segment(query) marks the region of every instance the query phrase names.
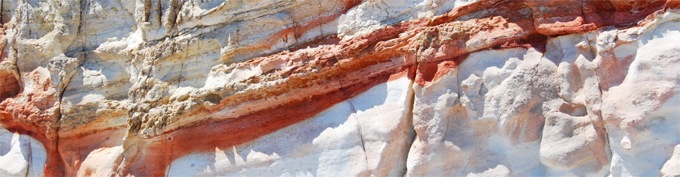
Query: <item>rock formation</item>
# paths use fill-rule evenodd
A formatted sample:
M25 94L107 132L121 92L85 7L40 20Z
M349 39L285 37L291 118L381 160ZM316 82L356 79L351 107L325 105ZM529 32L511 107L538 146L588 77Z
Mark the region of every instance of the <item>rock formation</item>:
M0 125L0 176L445 176L680 176L680 0L563 0L557 1L523 0L197 0L144 0L128 1L94 0L2 0L0 18Z

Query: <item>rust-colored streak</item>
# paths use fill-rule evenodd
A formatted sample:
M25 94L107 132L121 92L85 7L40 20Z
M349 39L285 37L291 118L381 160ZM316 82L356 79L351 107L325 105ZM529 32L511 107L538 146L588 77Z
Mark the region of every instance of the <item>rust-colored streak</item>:
M341 41L334 45L319 46L311 50L286 52L248 61L254 63L270 62L275 60L296 61L309 61L296 69L286 73L287 76L294 75L285 82L273 87L260 89L257 93L246 93L234 95L224 99L213 111L223 108L243 106L230 114L214 114L228 117L214 117L175 128L161 135L147 139L135 137L128 139L126 148L133 149L124 161L130 164L123 169L122 174L162 176L172 161L188 153L212 151L216 147L226 148L248 142L267 134L306 119L377 84L387 81L391 73L404 72L416 66L415 82L424 85L450 72L472 52L491 48L524 47L536 47L543 51L547 35L556 35L588 31L604 25L624 25L642 20L649 12L638 12L637 18L604 23L589 23L588 18L576 13L568 13L561 17L558 12L564 10L580 11L584 5L570 6L562 9L554 8L543 11L536 11L531 5L546 5L534 2L518 3L514 1L485 1L456 9L431 21L421 19L385 27L369 34ZM282 99L272 102L259 101L278 94ZM306 97L291 96L291 92L306 93ZM344 80L347 85L337 84L335 80ZM383 65L383 69L374 69L378 65ZM374 72L384 73L369 77ZM566 23L562 23L559 19L567 19ZM321 68L317 73L310 71Z
M34 85L32 90L23 92L4 100L0 104L0 122L4 128L10 131L29 135L42 143L46 150L47 156L47 161L44 170L45 176L62 176L64 168L62 159L58 152L57 120L58 118L58 107L54 106L57 101L55 97L55 91L50 78L42 77L40 72L34 71L23 76L24 82L32 82Z
M17 94L21 91L20 84L16 77L10 72L2 70L0 70L0 82L2 86L1 88L0 86L0 102L4 101L7 97L8 98L12 97Z
M547 1L537 0L531 0L526 3L531 7L534 12L534 22L539 33L549 36L576 33L594 30L600 27L605 26L627 27L637 25L638 22L647 16L663 8L666 3L664 0L631 1L613 0L588 1L574 0Z
M6 108L0 107L0 124L6 129L11 132L16 132L27 135L37 140L42 143L46 151L47 156L47 160L44 169L44 176L64 176L64 167L62 159L58 151L57 145L58 141L53 137L47 137L50 136L56 136L54 135L47 135L45 132L45 127L35 124L27 124L14 120L13 116L8 113L9 112L1 111Z
M122 144L121 142L124 136L125 127L115 127L105 130L100 130L95 133L78 135L69 137L64 137L60 138L58 143L59 155L63 158L64 174L68 174L68 176L76 176L76 175L80 169L80 165L90 153L96 149L116 146Z
M184 122L170 122L160 134L149 138L137 137L132 131L122 143L125 150L117 170L120 175L149 176L164 176L171 161L191 153L212 151L215 147L226 148L249 142L262 136L310 118L333 105L348 99L378 84L406 75L420 85L426 85L452 71L472 52L495 48L532 47L544 50L547 37L589 31L604 26L622 27L642 24L659 10L676 10L680 5L677 0L663 1L659 0L641 1L630 4L622 3L628 1L583 1L579 0L549 1L531 0L525 1L503 0L486 0L456 8L445 14L431 19L420 19L384 27L369 34L342 40L330 34L291 48L292 52L286 51L264 57L256 58L243 62L243 67L272 63L297 63L292 70L272 70L264 73L282 81L274 86L268 86L227 96L214 105L190 111L176 119ZM95 133L76 135L61 139L56 134L58 114L56 93L18 93L15 81L0 73L0 81L3 86L0 92L0 120L6 129L26 134L42 142L47 151L48 159L44 172L48 176L75 176L80 167L79 163L94 149L113 145L103 138L118 131L124 131L122 127L109 127ZM327 23L361 2L357 0L346 0L343 12L314 20L295 29L291 28L275 34L275 38L310 30ZM42 90L49 90L51 81L38 79ZM275 43L266 43L252 49L267 48ZM622 64L614 63L606 66L615 69ZM79 131L87 130L78 126ZM297 50L314 46L310 49Z
M239 145L253 140L261 136L302 121L319 113L342 101L346 100L361 93L375 85L386 82L390 77L389 73L385 73L369 78L363 83L351 85L341 88L333 92L322 95L316 95L308 99L291 102L282 105L268 110L259 111L254 113L225 121L209 123L194 127L185 128L180 131L176 131L152 140L141 139L127 140L130 141L137 141L133 145L141 146L137 156L132 159L132 166L129 173L136 176L161 176L165 175L166 168L173 160L191 152L210 151L217 147L227 147Z
M680 0L667 0L666 4L664 6L663 10L680 9Z
M256 45L239 48L221 57L225 59L225 60L239 54L253 53L255 51L260 51L267 50L279 42L279 39L287 39L291 34L296 40L305 33L315 28L320 27L336 19L353 7L359 4L362 1L356 0L343 0L344 9L333 14L319 17L302 24L296 23L292 25L294 27L287 28L272 35L270 38L275 40L267 40L261 41ZM308 41L302 41L298 44L288 47L294 50L306 47L319 46L317 45L336 43L337 39L334 34L321 34L323 35Z

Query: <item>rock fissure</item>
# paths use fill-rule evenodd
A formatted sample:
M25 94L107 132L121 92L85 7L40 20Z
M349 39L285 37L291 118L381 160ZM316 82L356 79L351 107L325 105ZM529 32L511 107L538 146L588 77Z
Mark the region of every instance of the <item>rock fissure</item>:
M667 90L677 87L673 56L680 47L667 41L676 40L677 1L594 1L572 0L558 2L489 0L471 2L382 0L378 1L246 1L226 3L215 1L149 1L139 3L120 1L89 1L18 4L14 1L0 2L2 10L8 4L19 7L0 14L5 28L2 38L10 43L0 61L14 62L14 67L0 71L18 75L19 90L0 101L0 119L5 129L35 137L46 150L44 174L50 176L96 176L119 175L145 176L240 175L244 176L303 175L324 176L328 175L427 176L450 174L492 176L574 175L578 176L629 173L635 175L653 174L655 169L638 169L620 165L621 161L640 160L636 155L621 153L619 144L608 142L632 134L658 134L670 138L678 136L652 127L632 129L627 126L650 120L651 113L663 115L675 106ZM642 164L675 164L671 157L638 150L639 156L650 155ZM9 175L29 175L37 168L30 159L27 167ZM631 135L633 147L641 146L639 138ZM30 144L28 159L38 158ZM349 119L356 121L355 128L344 126ZM672 142L648 140L671 147ZM642 97L624 90L640 90ZM634 88L636 84L650 85L644 88ZM672 125L674 118L662 119ZM234 153L222 150L233 147ZM660 49L651 53L650 46Z

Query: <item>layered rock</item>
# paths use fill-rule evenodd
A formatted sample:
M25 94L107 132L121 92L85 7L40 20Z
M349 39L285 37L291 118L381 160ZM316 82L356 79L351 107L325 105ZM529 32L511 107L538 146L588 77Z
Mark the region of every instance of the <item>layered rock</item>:
M0 121L6 130L8 146L0 147L10 153L0 157L0 164L23 158L24 162L0 167L2 173L8 175L83 176L184 176L207 175L232 176L403 176L519 176L606 175L621 176L678 175L678 119L680 75L680 45L675 43L680 37L680 1L509 1L503 0L457 1L424 0L344 1L288 0L272 1L38 1L28 0L2 2L3 35L0 74Z

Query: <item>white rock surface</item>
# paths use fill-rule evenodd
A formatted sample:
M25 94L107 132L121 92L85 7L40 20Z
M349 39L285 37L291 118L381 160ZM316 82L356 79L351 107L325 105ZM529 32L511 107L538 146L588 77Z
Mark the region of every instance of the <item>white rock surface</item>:
M349 100L340 103L310 119L289 127L277 131L250 143L228 149L215 149L214 153L191 154L174 161L168 170L169 176L185 176L208 175L231 176L335 176L339 174L351 176L400 176L405 173L405 163L407 151L413 138L413 134L409 114L409 100L412 99L411 82L408 78L403 77L386 83L375 86L367 91Z
M351 9L340 17L338 27L338 35L344 38L349 38L360 35L369 33L379 28L400 22L422 18L430 18L436 15L440 15L447 12L451 9L469 4L479 0L369 0Z
M680 176L680 17L678 10L658 11L638 23L602 27L594 31L541 36L547 38L545 49L527 44L512 46L523 34L543 35L518 25L540 26L536 19L513 19L486 9L474 11L477 0L356 0L334 1L310 0L147 0L126 1L96 0L3 0L1 5L0 62L0 121L7 126L0 129L0 176L49 176L49 158L58 155L57 163L65 172L64 176L103 176L128 175L126 170L150 150L141 148L166 142L165 136L204 124L226 122L286 105L271 100L287 100L292 104L312 97L321 99L336 92L353 91L347 82L366 84L374 74L390 78L353 97L346 99L311 117L230 147L215 147L206 152L190 152L179 157L161 154L169 163L160 169L169 176ZM439 63L433 80L420 84L417 77L425 61ZM435 56L457 61L435 61L419 58L425 50ZM397 48L411 45L420 51L385 50L395 53L370 53L383 49ZM528 14L551 8L532 6L517 14ZM31 132L57 144L44 144L30 137ZM461 8L448 19L438 18L455 8ZM58 147L58 154L50 156L45 147ZM328 77L310 77L334 69ZM226 137L230 134L203 134L199 136ZM443 33L455 34L456 39L444 39ZM30 133L20 134L5 129L21 129ZM478 0L490 5L508 2ZM436 26L438 21L457 25ZM496 45L497 38L509 38ZM399 64L399 69L385 69ZM194 144L182 144L175 147L186 147ZM488 7L500 11L505 7ZM370 60L386 56L391 59Z
M673 149L678 143L678 91L680 71L678 52L680 44L670 41L678 41L679 30L675 14L666 14L647 26L625 30L603 31L557 37L549 40L544 54L531 50L516 49L484 51L472 54L454 70L425 87L415 85L414 125L417 137L409 153L408 174L412 176L438 176L454 174L460 176L476 174L501 174L517 176L605 176L652 176L677 174L671 167L677 164L677 157L671 156ZM613 80L603 68L602 63L612 60L622 61L632 56L630 67L624 66L623 79L620 83L604 83ZM622 36L637 36L632 39L622 37L621 42L603 40L612 34Z
M680 125L680 96L680 88L680 70L680 43L676 42L680 39L680 23L676 22L680 17L676 14L667 14L662 18L657 20L657 25L651 25L638 31L643 33L632 44L638 46L624 80L618 85L612 87L607 91L603 91L602 114L605 121L612 153L610 173L615 176L660 176L659 170L666 174L670 173L668 168L662 169L664 164L672 165L674 160L671 158L676 145L680 144L680 134L677 130Z
M43 176L43 168L47 157L44 146L38 141L28 136L14 132L14 133L2 128L0 131L0 176L27 176L34 177Z

